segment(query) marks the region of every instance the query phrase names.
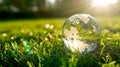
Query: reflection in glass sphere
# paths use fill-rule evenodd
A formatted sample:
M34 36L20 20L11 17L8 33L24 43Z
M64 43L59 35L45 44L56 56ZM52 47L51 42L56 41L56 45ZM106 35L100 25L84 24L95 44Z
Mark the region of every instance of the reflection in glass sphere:
M85 51L90 52L94 50L95 50L95 49L97 46L98 42L100 38L101 32L101 28L97 21L96 22L95 18L87 14L76 14L67 19L63 26L63 31L62 29L63 35L63 40L66 47L70 49L70 50L74 52L76 51L80 51L80 53L84 52Z

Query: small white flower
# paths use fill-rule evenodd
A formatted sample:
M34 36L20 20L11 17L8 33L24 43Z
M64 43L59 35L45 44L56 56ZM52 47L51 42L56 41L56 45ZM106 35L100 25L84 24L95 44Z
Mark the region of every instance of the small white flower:
M50 25L50 29L53 29L54 27L54 25Z
M3 33L2 36L5 37L7 36L7 33Z
M12 35L11 39L13 40L14 38Z
M48 39L49 38L45 38L46 42Z
M46 24L45 27L45 28L49 28L50 26L50 24Z

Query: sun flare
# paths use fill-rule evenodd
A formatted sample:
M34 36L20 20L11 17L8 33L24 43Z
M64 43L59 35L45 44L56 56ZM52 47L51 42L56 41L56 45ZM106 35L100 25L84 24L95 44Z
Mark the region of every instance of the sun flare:
M111 5L109 4L114 4L118 2L118 0L93 0L93 4L92 2L93 6L100 6L105 7Z

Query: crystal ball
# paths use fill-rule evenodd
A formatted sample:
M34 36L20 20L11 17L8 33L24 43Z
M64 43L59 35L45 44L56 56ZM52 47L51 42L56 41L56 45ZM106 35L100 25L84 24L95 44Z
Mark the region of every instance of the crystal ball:
M65 22L63 26L62 32L63 36L63 41L66 47L72 51L74 52L76 51L82 53L85 51L88 52L94 51L98 44L100 39L101 33L101 27L94 17L90 16L92 15L84 14L76 14L68 18Z

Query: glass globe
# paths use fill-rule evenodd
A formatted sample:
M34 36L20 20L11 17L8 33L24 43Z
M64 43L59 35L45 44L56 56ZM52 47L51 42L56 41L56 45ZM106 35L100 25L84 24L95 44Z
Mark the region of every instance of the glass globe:
M77 51L79 51L81 53L85 51L90 52L94 50L96 49L94 48L96 48L101 35L101 28L99 24L95 19L95 18L87 14L76 14L72 16L66 20L63 26L63 30L62 31L63 35L63 39L65 46L69 49L74 52Z

